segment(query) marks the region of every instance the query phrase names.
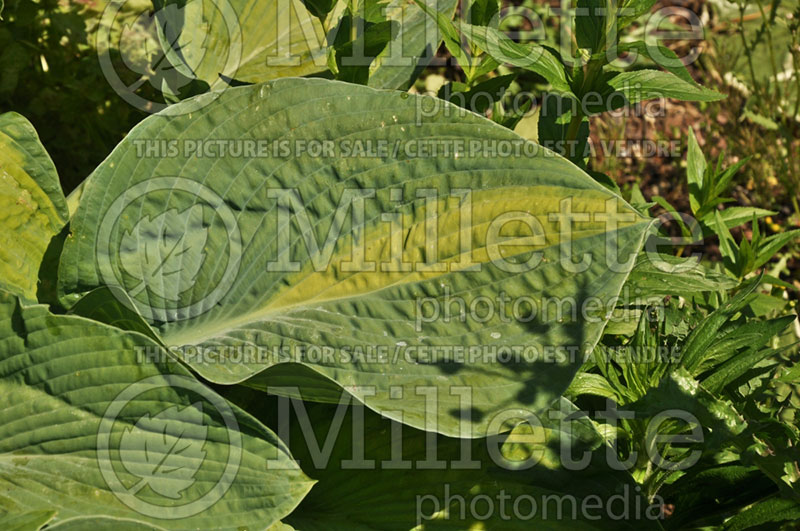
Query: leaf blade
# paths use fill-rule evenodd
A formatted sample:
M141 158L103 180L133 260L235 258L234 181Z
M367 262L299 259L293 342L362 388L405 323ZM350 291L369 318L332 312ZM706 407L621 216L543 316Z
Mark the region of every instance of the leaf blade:
M102 221L115 199L108 193L110 182L124 199L127 189L166 181L160 175L182 171L193 188L198 181L219 195L218 210L233 209L244 246L229 288L216 300L206 298L219 284L182 284L175 289L187 298L159 307L147 290L132 294L167 346L205 345L220 349L261 348L260 357L234 362L185 358L204 378L227 385L269 376L269 370L284 362L298 362L349 391L373 409L387 411L418 427L427 425L421 400L399 401L391 398L391 386L401 386L406 394L416 395L418 385L441 389L436 417L438 431L459 434L462 413L474 437L487 429L490 413L498 408L498 397L538 410L560 396L580 364L578 353L556 362L544 360L497 362L494 349L478 364L467 363L465 348L471 345L581 348L598 340L603 321L581 322L569 315L560 322L504 322L497 311L489 324L472 319L422 319L420 305L442 304L448 294L460 292L468 307L477 297L496 296L498 291L533 294L535 303L546 296L574 298L576 308L592 295L608 299L617 294L628 271L605 270L607 237L616 247L621 263L640 248L650 222L573 165L530 143L532 158L465 157L454 153L438 157L395 156L327 158L305 155L283 158L227 159L225 172L218 169L219 160L191 156L157 161L136 159L134 145L139 139L158 140L168 119L157 115L141 123L90 180L83 197L106 204L97 209L80 208L72 225L75 235L62 254L62 293L68 298L109 278L131 294L136 285L121 275L118 260L97 267L98 228L116 224L107 243L112 251L125 227L135 224L137 213L153 216L180 205L179 212L198 198L166 190L131 205L130 215ZM292 134L294 140L332 139L386 141L390 146L411 139L462 137L466 145L475 140L525 143L509 130L449 104L418 125L413 125L420 107L435 100L316 79L276 81L270 85L229 89L199 116L169 119L170 134L182 138L240 138L249 134L275 141ZM543 223L542 268L529 270L494 259L496 247L487 243L487 226L506 213L525 212ZM563 201L574 201L576 212L604 214L612 207L620 223L615 232L597 217L581 226L572 243L575 256L585 254L593 266L577 275L561 269L558 223L547 214L557 214ZM353 257L349 199L364 192L373 197L364 200L364 259L377 265L372 271L346 271ZM231 247L226 231L219 224L208 236L209 255L218 259L217 275L222 273ZM529 225L512 223L503 236L518 238L507 261L531 251ZM298 265L288 272L278 260L279 226L289 226L289 255ZM448 388L464 384L475 390L471 411ZM439 240L435 256L425 242L435 207ZM473 206L471 223L461 226L461 205ZM382 220L386 210L404 224L402 230ZM474 243L470 253L461 250L462 233ZM222 129L213 130L218 119L235 115ZM352 101L358 97L367 111L354 111ZM198 279L220 279L204 269ZM424 198L425 190L437 192L436 201ZM290 216L285 225L277 219L281 211ZM309 112L309 107L324 110L320 118ZM333 349L327 358L321 356L321 347ZM457 190L471 190L469 202ZM475 268L462 265L467 257ZM337 239L337 227L346 231Z

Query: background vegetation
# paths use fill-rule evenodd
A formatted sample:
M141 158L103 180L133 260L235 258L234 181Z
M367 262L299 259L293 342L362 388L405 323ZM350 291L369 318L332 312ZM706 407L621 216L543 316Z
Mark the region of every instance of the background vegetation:
M702 390L684 407L696 413L709 432L699 465L685 475L655 468L648 462L638 463L632 474L646 496L664 495L665 527L677 529L710 525L732 529L790 527L800 516L800 419L799 324L796 318L800 283L800 193L800 4L795 0L690 0L656 3L653 8L676 6L691 10L703 23L705 38L701 43L679 38L669 43L675 53L699 46L699 59L686 67L698 84L728 97L697 97L700 101L666 101L662 117L600 113L586 119L593 146L608 141L675 141L679 155L607 154L600 151L576 161L607 187L619 190L639 211L672 216L664 235L687 235L691 228L677 215L684 212L697 218L703 238L692 247L703 254L703 270L694 277L665 276L639 263L627 283L646 296L622 302L617 311L630 317L622 324L612 323L565 396L585 410L600 412L606 398L637 412L642 418L615 426L595 420L594 426L623 458L651 444L643 424L657 412L657 404L681 402L688 387ZM75 189L148 112L122 102L99 65L95 37L106 4L101 0L6 0L0 32L0 113L13 110L31 120L56 165L65 194ZM534 140L547 138L534 103L525 117L506 113L504 104L521 92L541 97L555 82L545 74L520 67L467 59L446 40L437 53L440 63L425 68L407 90L444 96L482 87L505 86L507 91L493 103L476 110ZM159 74L144 67L161 52L152 17L141 14L144 1L128 3L110 57L114 65L127 67L127 83ZM522 7L540 14L549 40L558 34L557 2L526 0L499 5L505 14ZM617 348L681 351L680 363L625 363L612 358ZM524 19L506 15L502 29L523 34L541 30ZM330 63L338 78L364 84L363 72L344 69L334 53ZM562 125L567 137L580 138L586 116L573 117ZM630 44L646 38L644 27L634 20L620 43ZM154 101L164 97L154 84L144 83L140 92ZM227 397L246 406L248 397L234 386ZM685 19L667 16L666 27L684 29ZM640 56L628 69L654 65ZM668 449L675 457L694 448L677 446ZM481 25L487 14L471 13L471 22ZM740 431L730 429L744 418Z

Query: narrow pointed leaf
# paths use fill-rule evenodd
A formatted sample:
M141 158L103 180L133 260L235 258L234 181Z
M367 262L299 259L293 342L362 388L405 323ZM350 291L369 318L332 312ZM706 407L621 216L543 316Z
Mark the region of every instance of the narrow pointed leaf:
M713 312L694 329L688 337L683 349L683 354L681 362L682 366L689 370L693 376L698 375L696 371L706 354L706 349L716 338L718 331L731 317L742 309L755 298L754 292L758 286L760 279L752 279L743 284L739 292Z
M672 50L658 43L650 43L643 41L637 41L630 43L622 43L618 45L618 51L621 52L635 51L654 61L659 66L683 80L691 84L697 85L681 60Z
M776 214L776 212L756 207L730 207L718 212L720 218L725 226L729 229L736 227L753 220L754 215L758 219ZM716 221L716 212L710 213L703 217L702 221L708 225L713 225Z
M693 212L697 213L702 206L702 197L705 186L705 176L707 164L705 157L696 139L693 129L690 128L688 139L687 162L687 179L688 183L690 204Z
M671 73L654 70L640 70L620 73L611 78L608 83L612 89L620 92L626 97L628 105L643 101L658 98L670 98L682 101L715 101L725 98L723 94L717 92L686 81Z
M669 255L657 255L658 263L653 263L646 253L637 257L637 262L629 277L626 285L630 288L632 294L644 297L657 296L661 297L678 293L683 296L694 293L713 291L725 291L737 287L737 282L723 274L714 271L707 268L700 262L695 263L694 259L676 259Z
M547 47L534 43L517 43L499 30L488 26L475 26L461 22L459 27L466 39L488 54L501 64L507 63L539 74L551 84L554 91L570 93L570 87L567 77L565 67L554 53Z
M800 240L800 229L795 229L770 236L757 248L758 255L755 259L753 269L760 267L769 261L781 249L790 242Z

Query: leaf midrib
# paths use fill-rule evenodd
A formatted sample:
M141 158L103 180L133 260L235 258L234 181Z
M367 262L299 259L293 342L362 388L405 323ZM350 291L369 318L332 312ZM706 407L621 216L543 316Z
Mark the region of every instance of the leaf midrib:
M203 334L198 336L196 328L191 326L170 334L163 335L165 343L176 345L195 345L217 337L219 333L237 328L241 325L254 322L267 321L270 317L280 315L289 310L307 308L312 304L316 305L333 301L346 300L371 295L396 286L403 283L401 278L396 282L367 291L352 295L338 296L327 298L315 298L299 303L276 307L268 306L248 312L235 319L220 321L216 326L210 327L206 323L203 327ZM621 229L617 233L626 230L650 224L650 220L642 219ZM602 230L594 233L574 239L573 242L603 234ZM557 243L541 247L540 252L557 246ZM529 250L524 252L508 256L507 259L527 254ZM459 271L443 271L441 276ZM512 245L508 241L503 244ZM407 278L410 275L406 275L402 278ZM417 273L413 270L410 274ZM453 256L464 256L461 254Z

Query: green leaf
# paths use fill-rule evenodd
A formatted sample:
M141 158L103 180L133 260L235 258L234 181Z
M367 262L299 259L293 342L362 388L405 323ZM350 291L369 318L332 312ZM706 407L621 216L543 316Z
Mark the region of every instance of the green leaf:
M772 118L748 109L743 109L742 117L747 119L754 124L763 128L769 131L779 131L780 125Z
M622 192L614 179L610 176L601 172L591 170L587 170L590 176L615 194L622 195ZM638 198L631 196L631 205L644 215L648 209L647 205L644 201L640 202L636 200Z
M769 340L788 326L785 321L777 319L772 321L751 320L744 323L731 323L720 330L714 343L707 348L704 359L695 371L695 375L713 368L735 357L740 350L745 347L752 348L759 348L765 345ZM790 316L789 323L793 320Z
M800 229L796 229L790 231L778 233L767 238L758 248L754 264L752 269L757 269L766 263L771 259L787 244L800 238Z
M754 292L758 286L760 279L751 279L744 283L737 294L714 311L695 328L688 337L683 349L682 366L689 370L693 375L697 375L696 371L705 356L707 348L716 339L717 333L728 320L747 305L755 296Z
M263 82L282 77L307 75L327 70L329 47L336 43L341 47L350 41L350 25L341 22L349 16L343 6L327 0L291 1L271 0L267 2L240 0L216 5L207 0L190 2L181 8L180 0L160 0L157 4L161 44L169 59L186 78L203 80L213 88L224 88L230 79L252 83ZM434 57L441 40L439 33L432 28L426 15L403 0L393 0L388 3L374 1L357 3L355 17L374 23L386 23L378 28L360 28L357 39L345 50L349 59L347 81L358 71L358 82L363 83L369 73L369 85L378 88L405 89ZM436 9L452 17L458 0L444 0L436 4Z
M95 516L74 518L48 526L46 531L83 531L90 528L94 531L163 531L163 527L136 520L124 518L115 518L96 515Z
M793 383L800 380L800 364L796 364L787 372L782 375L779 380L786 383Z
M758 219L777 214L776 212L756 207L729 207L724 210L711 212L705 215L702 220L706 225L713 226L716 221L716 212L718 212L720 218L723 224L729 229L736 227L753 220L754 215Z
M68 209L69 217L73 215L77 209L80 202L80 198L88 179L84 179L66 198L66 201Z
M592 54L603 51L605 47L606 37L605 33L606 29L606 12L607 4L605 0L578 0L575 15L575 36L579 48L584 48L589 50Z
M430 528L469 529L480 524L488 529L530 529L542 525L549 529L610 529L659 528L659 524L644 515L648 503L640 497L629 475L609 466L604 443L587 418L581 417L574 405L563 399L534 419L518 418L520 423L510 434L483 439L465 440L436 435L398 424L357 406L298 403L294 405L281 433L307 474L320 480L286 521L298 529L367 530ZM572 513L571 503L575 502L578 507L589 497L608 504L616 495L617 503L626 498L631 507L641 502L641 517L634 522L615 521L602 510ZM263 398L257 399L259 413L274 420L278 404ZM535 514L527 509L511 519L515 499L518 508L534 499L538 508ZM587 460L577 469L569 470L562 460L562 456ZM553 517L554 503L561 498L566 508L559 518ZM487 497L494 503L495 509L482 520ZM499 496L506 496L506 511L499 510ZM371 503L363 503L367 484ZM470 511L471 504L483 510Z
M282 522L277 522L270 526L267 531L295 531L295 529L290 525L281 521Z
M649 12L658 0L623 0L618 11L617 22L618 31L629 25L643 15Z
M176 406L166 408L152 416L148 412L131 427L124 430L121 435L119 453L121 462L140 484L148 487L162 497L176 500L181 498L183 491L191 487L206 455L203 447L208 435L208 426L202 425L202 408L190 407L180 409ZM190 438L183 428L184 424L200 426ZM139 460L139 456L144 456L144 460Z
M42 305L26 306L5 291L0 294L0 491L17 507L10 516L32 511L57 511L53 524L87 516L133 519L166 528L210 527L236 530L237 526L264 526L279 519L293 509L313 483L301 473L285 446L266 427L201 384L183 366L166 358L166 352L146 337L78 317L53 315ZM159 463L171 466L159 474ZM185 518L175 519L183 510Z
M691 231L678 211L664 198L660 196L653 196L652 198L653 202L664 208L664 209L678 225L684 238L690 238L692 235Z
M178 286L192 284L206 258L203 250L208 238L208 227L204 225L202 205L194 205L181 212L171 209L152 218L144 217L129 231L122 233L119 252L121 266L127 274L138 280L139 284L131 290L134 296L147 286L159 297L172 301L179 301L179 294L173 290Z
M646 254L640 254L626 284L632 293L641 297L663 296L679 294L684 296L688 294L712 291L725 291L738 286L736 281L722 274L713 271L691 258L687 259L676 258L668 255L658 255L658 263L653 263Z
M376 23L365 23L364 32L356 39L336 48L336 54L335 58L337 67L336 79L359 84L366 85L369 79L370 72L369 68L372 60L382 51L391 40L393 31L391 21L383 21ZM356 64L347 64L351 62L356 61Z
M60 261L61 293L68 306L83 292L102 285L122 286L167 346L203 345L223 349L222 359L185 359L200 375L216 383L231 384L269 376L269 368L286 361L302 363L325 380L332 380L374 409L419 428L434 422L443 434L461 434L462 416L470 437L484 435L494 412L512 406L541 410L563 393L581 362L577 350L596 344L605 322L585 321L572 315L589 297L613 301L628 273L622 264L638 252L651 222L576 167L490 121L441 100L317 79L284 79L267 85L230 88L197 114L167 117L157 115L140 122L89 179ZM203 251L207 257L197 275L153 276L145 283L126 272L119 251L123 236L145 217L153 219L172 209L182 212L193 205L202 205L208 236ZM328 141L336 155L326 157L303 153L250 157L197 157L195 151L167 158L138 158L137 145L167 141L234 139L244 142L291 140L293 144ZM511 306L487 319L480 309L477 318L426 318L430 309L452 297L462 297L468 309L479 296L494 299L505 293L527 295L536 306L552 297L567 301L566 316L551 308L536 315L516 308L521 319L508 319ZM455 138L464 145L515 143L529 150L529 156L499 158L492 153L457 151L418 157L404 146ZM571 240L573 256L591 258L591 267L575 274L562 266L558 215L571 202L588 217ZM575 355L551 359L500 359L499 346L527 345L528 350L575 347ZM496 218L526 211L525 220L504 224L502 254L487 229ZM438 392L438 410L425 421L423 398L416 392L426 385ZM385 153L366 156L352 153L354 141L392 146ZM238 347L258 348L258 356L227 362ZM469 386L473 393L471 406L450 391L455 386ZM467 362L465 348L480 346L490 354ZM542 223L542 237L532 240L530 215ZM364 228L354 232L352 218L363 207ZM177 303L157 294L179 294ZM413 399L397 400L397 388ZM437 111L419 114L430 105L440 105ZM471 206L471 220L460 213Z
M162 343L157 335L139 313L127 293L119 288L103 286L90 291L75 303L69 310L70 314L84 317L125 330L140 333L148 337L157 343Z
M337 0L302 0L303 4L310 13L319 19L323 25L327 16L333 9L337 2Z
M472 79L478 79L483 76L487 75L500 66L500 63L487 54L483 54L480 58L480 62L476 66ZM528 106L533 102L529 102L523 105L523 107Z
M747 271L744 266L742 254L734 239L720 215L720 211L714 209L714 231L717 235L719 239L719 249L726 267L728 269L737 276L743 276ZM741 244L745 245L746 240L743 240Z
M753 300L748 303L747 308L754 317L761 317L769 315L774 315L782 311L786 306L788 301L781 296L783 295L773 295L765 293L757 293Z
M63 228L68 218L68 211L55 168L32 125L21 115L11 112L0 115L0 228L0 286L33 301L37 301L39 271L46 251L51 241Z
M499 13L500 3L498 0L473 0L469 7L469 14L468 23L478 26L486 26L492 21L493 17Z
M657 388L652 388L638 401L625 405L626 408L644 416L652 416L669 409L678 410L689 413L695 417L702 428L711 431L704 443L706 452L720 444L728 443L732 437L744 431L747 427L747 423L730 401L716 397L709 389L697 382L686 370L679 368L670 373L668 377L663 379Z
M681 101L715 101L723 99L725 95L686 81L671 73L654 70L639 70L635 71L618 73L608 81L608 85L615 91L622 93L626 99L625 104L631 105L638 102L658 98L672 98Z
M514 126L513 128L514 132L524 138L533 142L539 143L538 138L538 124L541 107L538 107L534 110L526 110Z
M28 512L9 517L0 515L0 522L2 520L3 528L8 531L27 531L40 529L54 518L57 512L50 510L43 509ZM0 8L2 8L2 2L0 2Z
M691 528L701 526L718 526L733 513L762 498L764 494L773 488L771 481L755 467L745 466L734 462L708 467L695 467L673 483L665 485L658 493L675 505L675 511L669 518L671 529Z
M461 35L452 20L452 14L448 11L442 11L438 10L436 5L429 5L423 0L414 0L417 6L425 13L434 20L441 33L445 45L449 53L455 58L459 65L464 71L468 71L472 64L473 59L462 46Z
M766 524L771 524L770 529L774 525L785 522L791 522L796 523L800 518L800 503L794 500L785 499L777 497L773 497L768 499L758 502L725 522L723 529L726 531L741 531L763 526Z
M679 57L670 49L658 43L653 43L642 41L637 41L628 43L621 43L616 47L619 53L634 51L648 58L664 69L673 74L682 80L692 84L697 85L689 72Z
M273 0L230 0L219 3L208 0L154 0L160 40L166 57L186 79L205 81L212 90L226 87L229 80L254 83L285 76L301 76L326 70L326 42L321 23L306 8L300 0L291 1Z
M687 159L687 177L689 192L690 206L695 214L702 208L704 202L705 176L707 164L705 157L697 141L692 128L689 128Z
M732 178L738 171L743 166L749 161L751 157L746 157L730 166L720 173L719 168L715 173L714 179L715 183L713 196L719 196L726 192ZM718 169L722 158L722 154L720 154L720 158L718 164Z
M784 330L797 318L791 315L762 322L755 332L755 336L751 343L751 347L745 351L733 357L712 372L702 383L710 391L716 393L745 373L758 362L775 353L773 349L762 349L767 341Z
M415 5L404 0L393 0L385 7L387 19L396 22L396 30L392 39L384 49L375 59L370 66L369 87L406 90L414 81L422 70L435 58L435 54L442 42L442 38L435 21ZM458 0L425 0L438 11L451 18L458 4Z
M575 139L566 140L568 130L574 112L579 112L578 102L575 98L563 96L555 93L548 93L543 96L538 125L538 142L545 147L552 150L577 164L582 166L584 158L590 154L588 147L589 132L589 120L585 116L582 120Z
M501 64L507 63L520 68L537 73L549 82L555 92L572 93L567 78L565 67L556 54L545 46L533 43L516 43L501 31L492 27L478 26L462 23L458 26L465 38L472 44L485 52Z
M477 84L470 89L465 91L459 91L454 83L450 83L443 86L440 90L438 95L442 98L470 111L480 114L484 113L491 105L500 100L510 84L515 80L517 74L506 74L508 75L498 76Z
M619 397L615 390L603 376L591 373L579 372L568 388L565 392L565 396L573 400L582 395L592 395L606 398L620 402Z

